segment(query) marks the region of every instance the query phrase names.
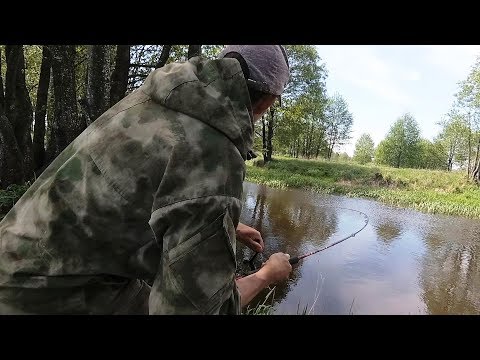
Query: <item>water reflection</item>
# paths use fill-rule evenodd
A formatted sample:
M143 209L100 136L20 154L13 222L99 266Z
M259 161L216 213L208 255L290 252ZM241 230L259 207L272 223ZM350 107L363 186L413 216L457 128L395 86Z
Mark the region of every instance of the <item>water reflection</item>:
M301 197L299 193L269 189L263 185L253 188L246 186L244 194L244 207L241 218L242 222L259 230L264 238L265 244L264 253L257 257L256 266L260 267L262 262L267 260L270 255L277 252L284 252L294 256L299 255L318 247L322 246L325 242L337 229L337 218L334 209L327 207L316 207L309 198ZM288 283L276 286L274 305L283 300L288 293L296 284L301 273L302 263L294 267ZM253 253L243 246L239 246L238 254L239 260L250 258ZM264 299L267 291L260 293L255 302ZM246 268L244 264L239 263L239 267Z
M378 238L385 242L387 244L391 243L392 240L398 237L401 233L401 229L399 225L394 222L383 221L375 227Z
M263 235L266 245L264 256L259 258L258 266L274 252L281 251L295 256L333 242L361 227L363 218L357 214L341 208L349 208L361 210L369 216L369 225L354 238L309 258L295 267L289 282L276 287L275 312L279 314L296 314L298 307L315 304L312 314L379 314L480 314L480 270L478 261L480 242L480 221L462 218L423 214L415 211L391 207L369 200L317 194L295 190L284 191L246 183L241 221L259 230ZM239 245L238 256L240 261L251 256L253 252ZM263 300L266 290L254 301Z
M470 228L461 226L461 221L456 224L452 224L442 231L435 230L425 238L429 256L424 257L422 272L420 277L422 286L422 297L430 314L478 314L480 307L480 269L478 260L479 248L478 240L479 236L478 227Z

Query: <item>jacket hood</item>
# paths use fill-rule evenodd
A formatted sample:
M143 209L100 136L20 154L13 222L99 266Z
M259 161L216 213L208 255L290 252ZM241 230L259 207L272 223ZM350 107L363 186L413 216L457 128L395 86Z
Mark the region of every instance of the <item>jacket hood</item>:
M169 64L150 73L141 88L154 101L172 110L183 113L199 120L215 128L229 138L239 150L243 158L247 159L247 153L253 145L253 118L248 90L240 65L236 59L223 59L209 60L199 57L195 57L186 62Z

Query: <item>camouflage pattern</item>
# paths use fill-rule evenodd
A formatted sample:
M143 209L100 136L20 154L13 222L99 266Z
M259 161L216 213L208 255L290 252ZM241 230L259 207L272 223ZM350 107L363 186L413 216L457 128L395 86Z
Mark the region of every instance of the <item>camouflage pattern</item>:
M36 181L0 223L0 314L240 314L240 299L235 283L235 229L239 220L246 158L253 141L253 121L247 89L240 66L235 59L206 60L196 57L185 63L173 63L152 72L143 85L103 114L60 154Z

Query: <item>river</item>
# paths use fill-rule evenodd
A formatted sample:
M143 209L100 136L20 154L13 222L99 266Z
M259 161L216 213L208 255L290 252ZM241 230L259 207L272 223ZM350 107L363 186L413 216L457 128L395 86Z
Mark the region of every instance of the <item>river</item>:
M295 266L289 280L276 286L273 300L269 299L268 304L273 304L273 314L296 314L305 312L309 314L480 314L480 269L479 265L480 221L459 217L425 214L413 210L390 207L374 201L349 197L317 194L312 192L299 190L280 190L246 182L244 186L244 205L240 221L260 231L265 241L265 252L256 258L257 267L273 253L279 251L288 253L293 257L327 245L348 235L361 228L365 219L362 215L349 209L363 211L368 217L368 226L354 237L317 254L306 258ZM238 244L237 251L239 266L244 267L242 260L252 256L252 251ZM254 301L253 305L264 299L268 290L264 290Z

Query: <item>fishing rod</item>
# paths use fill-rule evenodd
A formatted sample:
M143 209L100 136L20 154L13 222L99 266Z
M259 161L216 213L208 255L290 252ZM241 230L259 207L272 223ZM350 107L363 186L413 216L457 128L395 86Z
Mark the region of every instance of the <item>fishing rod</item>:
M297 264L301 260L305 258L325 250L338 244L350 238L354 237L368 225L369 221L368 216L364 213L358 210L347 208L340 207L340 209L344 209L357 212L364 216L364 225L360 229L349 235L329 245L319 249L310 252L303 255L294 257L289 259L289 263L292 265ZM259 253L257 251L250 260L244 261L249 263L251 268L254 267L253 262L256 257ZM261 269L259 268L246 273L245 276L251 275L251 274L255 273Z

